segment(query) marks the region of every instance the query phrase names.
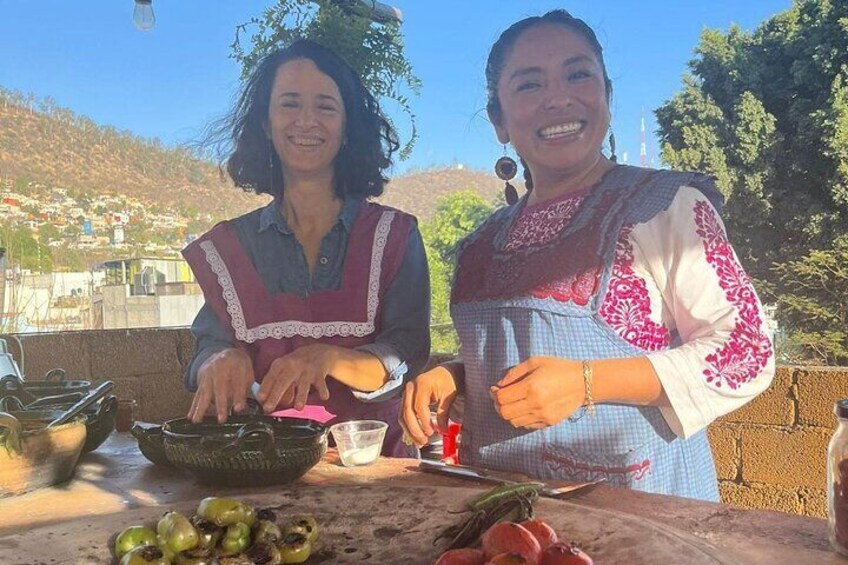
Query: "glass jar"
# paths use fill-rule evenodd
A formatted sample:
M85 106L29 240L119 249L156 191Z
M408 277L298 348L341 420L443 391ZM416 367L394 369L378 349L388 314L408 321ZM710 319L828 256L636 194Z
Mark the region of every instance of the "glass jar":
M124 432L128 431L132 428L134 421L134 409L137 405L137 402L133 399L119 399L118 403L115 428L118 432Z
M835 405L834 412L838 420L838 425L830 441L828 448L827 473L828 516L828 536L833 549L842 554L848 556L848 400L840 400Z

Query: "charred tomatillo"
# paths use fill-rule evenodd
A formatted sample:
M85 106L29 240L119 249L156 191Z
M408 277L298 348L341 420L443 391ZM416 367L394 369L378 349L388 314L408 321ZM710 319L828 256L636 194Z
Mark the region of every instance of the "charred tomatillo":
M121 558L120 565L170 565L170 560L166 559L161 549L153 545L142 545L134 548L127 553Z
M261 542L256 542L245 552L245 556L257 565L279 565L283 563L279 549L273 543Z
M314 543L317 539L319 534L317 521L311 516L299 516L294 519L291 524L286 530L286 533L294 532L304 534L310 543Z
M283 533L280 527L274 522L267 520L258 520L254 525L252 529L253 533L253 538L256 543L265 542L273 544L277 544L283 537Z
M216 562L213 548L205 547L203 548L199 547L194 549L182 552L173 560L174 565L211 565Z
M203 519L195 515L190 520L198 532L199 536L199 542L198 547L203 548L214 548L223 534L223 528L218 526L211 522Z
M237 523L243 523L251 527L256 520L255 510L252 507L234 499L219 497L209 497L202 500L199 505L197 511L197 515L202 518L220 526L228 526Z
M200 543L200 536L195 528L186 517L177 512L167 512L159 521L157 525L157 532L161 542L169 549L175 553L177 553L195 548Z
M279 546L280 555L283 564L292 564L303 563L309 558L311 551L311 544L305 535L293 532L287 534Z
M175 560L178 552L176 552L170 548L165 540L162 536L157 535L157 546L163 553L166 560L171 563Z
M136 547L144 545L157 545L157 537L156 532L146 527L139 525L135 525L125 529L116 537L115 544L115 552L117 557L120 558L127 553Z
M233 555L242 552L250 546L251 540L250 536L251 532L250 527L244 523L236 523L227 527L221 542L221 548L226 555Z

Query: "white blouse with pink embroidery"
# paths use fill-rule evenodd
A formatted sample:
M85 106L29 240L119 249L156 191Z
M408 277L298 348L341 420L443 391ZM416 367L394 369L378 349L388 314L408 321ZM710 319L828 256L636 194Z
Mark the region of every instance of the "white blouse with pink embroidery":
M646 351L671 405L660 409L671 428L677 435L687 437L704 428L717 418L740 407L765 390L774 376L775 364L774 353L762 307L749 278L743 270L726 236L724 226L714 208L701 192L692 187L681 187L669 208L645 223L625 226L620 232L608 291L599 312L606 323L628 342ZM510 249L541 243L554 237L571 218L585 195L578 194L526 208L514 224L505 248ZM560 300L578 302L583 293L575 291L574 280L565 285L549 285L533 293Z

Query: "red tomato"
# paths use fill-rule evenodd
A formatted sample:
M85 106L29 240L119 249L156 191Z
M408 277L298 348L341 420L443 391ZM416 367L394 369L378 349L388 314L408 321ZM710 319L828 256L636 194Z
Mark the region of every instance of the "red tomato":
M520 523L520 525L532 533L539 543L543 552L544 551L558 541L558 536L552 527L540 519L532 519Z
M550 546L541 556L540 565L592 565L593 561L589 556L578 548L574 543L568 544L561 541Z
M468 548L457 549L449 550L443 553L436 562L436 565L484 565L486 558L484 554L481 550Z
M530 564L534 565L538 563L542 551L539 543L532 533L517 523L509 522L500 522L489 528L482 536L482 548L487 557L491 558L502 553L517 553L523 556Z
M512 552L510 553L503 553L496 555L484 564L486 565L532 565L532 563L519 553Z

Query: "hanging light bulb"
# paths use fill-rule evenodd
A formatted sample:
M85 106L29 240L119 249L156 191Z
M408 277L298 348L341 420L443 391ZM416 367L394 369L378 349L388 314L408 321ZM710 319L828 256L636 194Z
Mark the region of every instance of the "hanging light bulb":
M155 17L152 6L152 0L135 0L135 5L133 17L134 24L139 30L148 31L153 28L155 21Z

